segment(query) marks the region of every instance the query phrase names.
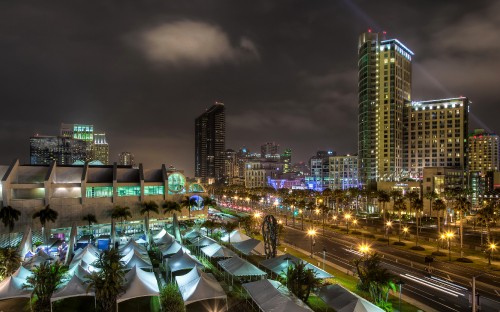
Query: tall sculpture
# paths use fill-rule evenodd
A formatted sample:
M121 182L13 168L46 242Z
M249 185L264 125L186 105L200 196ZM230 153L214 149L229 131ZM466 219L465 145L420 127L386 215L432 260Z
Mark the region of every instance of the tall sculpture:
M276 257L277 253L278 235L278 225L276 220L273 215L266 215L262 223L262 235L263 235L266 258L267 259Z

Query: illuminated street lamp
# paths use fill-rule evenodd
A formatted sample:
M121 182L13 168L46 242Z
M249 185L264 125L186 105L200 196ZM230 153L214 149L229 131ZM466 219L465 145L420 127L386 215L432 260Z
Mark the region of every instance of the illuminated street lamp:
M346 221L345 220L346 224L347 234L349 234L349 221L351 217L351 214L348 213L344 215L344 218Z
M334 215L332 218L336 225L337 225L337 215Z
M404 234L404 238L406 239L406 236L409 231L409 229L406 225L402 230ZM399 242L401 242L401 235L399 235Z
M491 265L491 261L492 253L497 249L497 245L495 243L491 243L488 247L488 264Z
M360 245L359 244L358 250L359 248L359 252L360 252L364 255L369 254L370 250L371 249L369 245L365 243L364 243Z
M313 252L314 238L316 235L317 234L315 229L312 228L308 230L307 235L310 236L311 246L311 252L310 257L312 258L313 256Z
M441 244L443 244L444 240L445 242L446 236L443 232L440 236L441 242L442 240ZM438 241L438 252L440 248L440 243Z
M358 221L359 220L355 219L352 221L354 227L357 225Z
M391 221L387 221L386 224L386 230L387 242L389 246L390 244L389 229L390 228L392 227L392 223Z
M448 241L449 260L451 263L451 240L454 236L454 233L450 231L449 231L445 233L445 235Z

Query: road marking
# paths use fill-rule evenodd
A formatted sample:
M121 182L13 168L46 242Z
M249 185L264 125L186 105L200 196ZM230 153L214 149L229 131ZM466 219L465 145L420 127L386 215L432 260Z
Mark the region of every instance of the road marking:
M447 294L451 295L455 297L461 296L465 296L464 294L457 292L453 290L447 289L437 284L430 283L430 282L412 275L408 274L400 274L400 276L404 277L418 283L440 291Z

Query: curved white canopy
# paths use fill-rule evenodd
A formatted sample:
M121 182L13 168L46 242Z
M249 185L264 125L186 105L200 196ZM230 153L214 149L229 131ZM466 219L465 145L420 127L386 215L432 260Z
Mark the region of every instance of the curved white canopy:
M51 302L58 300L61 300L66 298L82 296L95 296L95 292L92 290L87 291L87 286L77 275L73 275L66 285L59 289L53 294L51 298Z
M31 297L32 290L24 289L23 290L23 286L26 281L25 279L17 278L19 277L9 276L0 283L0 300L16 298L27 298Z
M199 301L214 299L226 299L227 296L218 281L211 275L205 273L195 266L189 273L176 277L176 281L179 287L180 292L183 298L185 305Z
M146 272L134 266L125 276L125 293L120 296L117 300L118 303L124 301L135 298L147 296L159 296L159 289L157 281L154 273L150 272Z

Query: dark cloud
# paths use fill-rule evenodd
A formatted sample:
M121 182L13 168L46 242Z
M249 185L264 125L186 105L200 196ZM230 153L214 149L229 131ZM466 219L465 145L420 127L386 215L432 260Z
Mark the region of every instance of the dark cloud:
M305 160L318 149L332 148L342 153L351 153L357 150L357 41L359 33L369 28L388 31L388 37L396 37L414 51L413 99L428 99L462 95L470 97L473 102L474 123L500 131L496 122L500 42L499 34L500 6L496 1L349 1L233 1L123 1L5 1L0 4L0 84L1 103L0 126L0 163L8 163L15 157L28 161L28 137L35 133L56 134L61 122L91 123L107 133L113 158L121 151L132 151L145 166L157 166L162 163L172 164L192 175L194 156L194 119L216 100L225 102L227 111L227 146L236 149L244 145L254 149L267 140L294 149L294 160Z

